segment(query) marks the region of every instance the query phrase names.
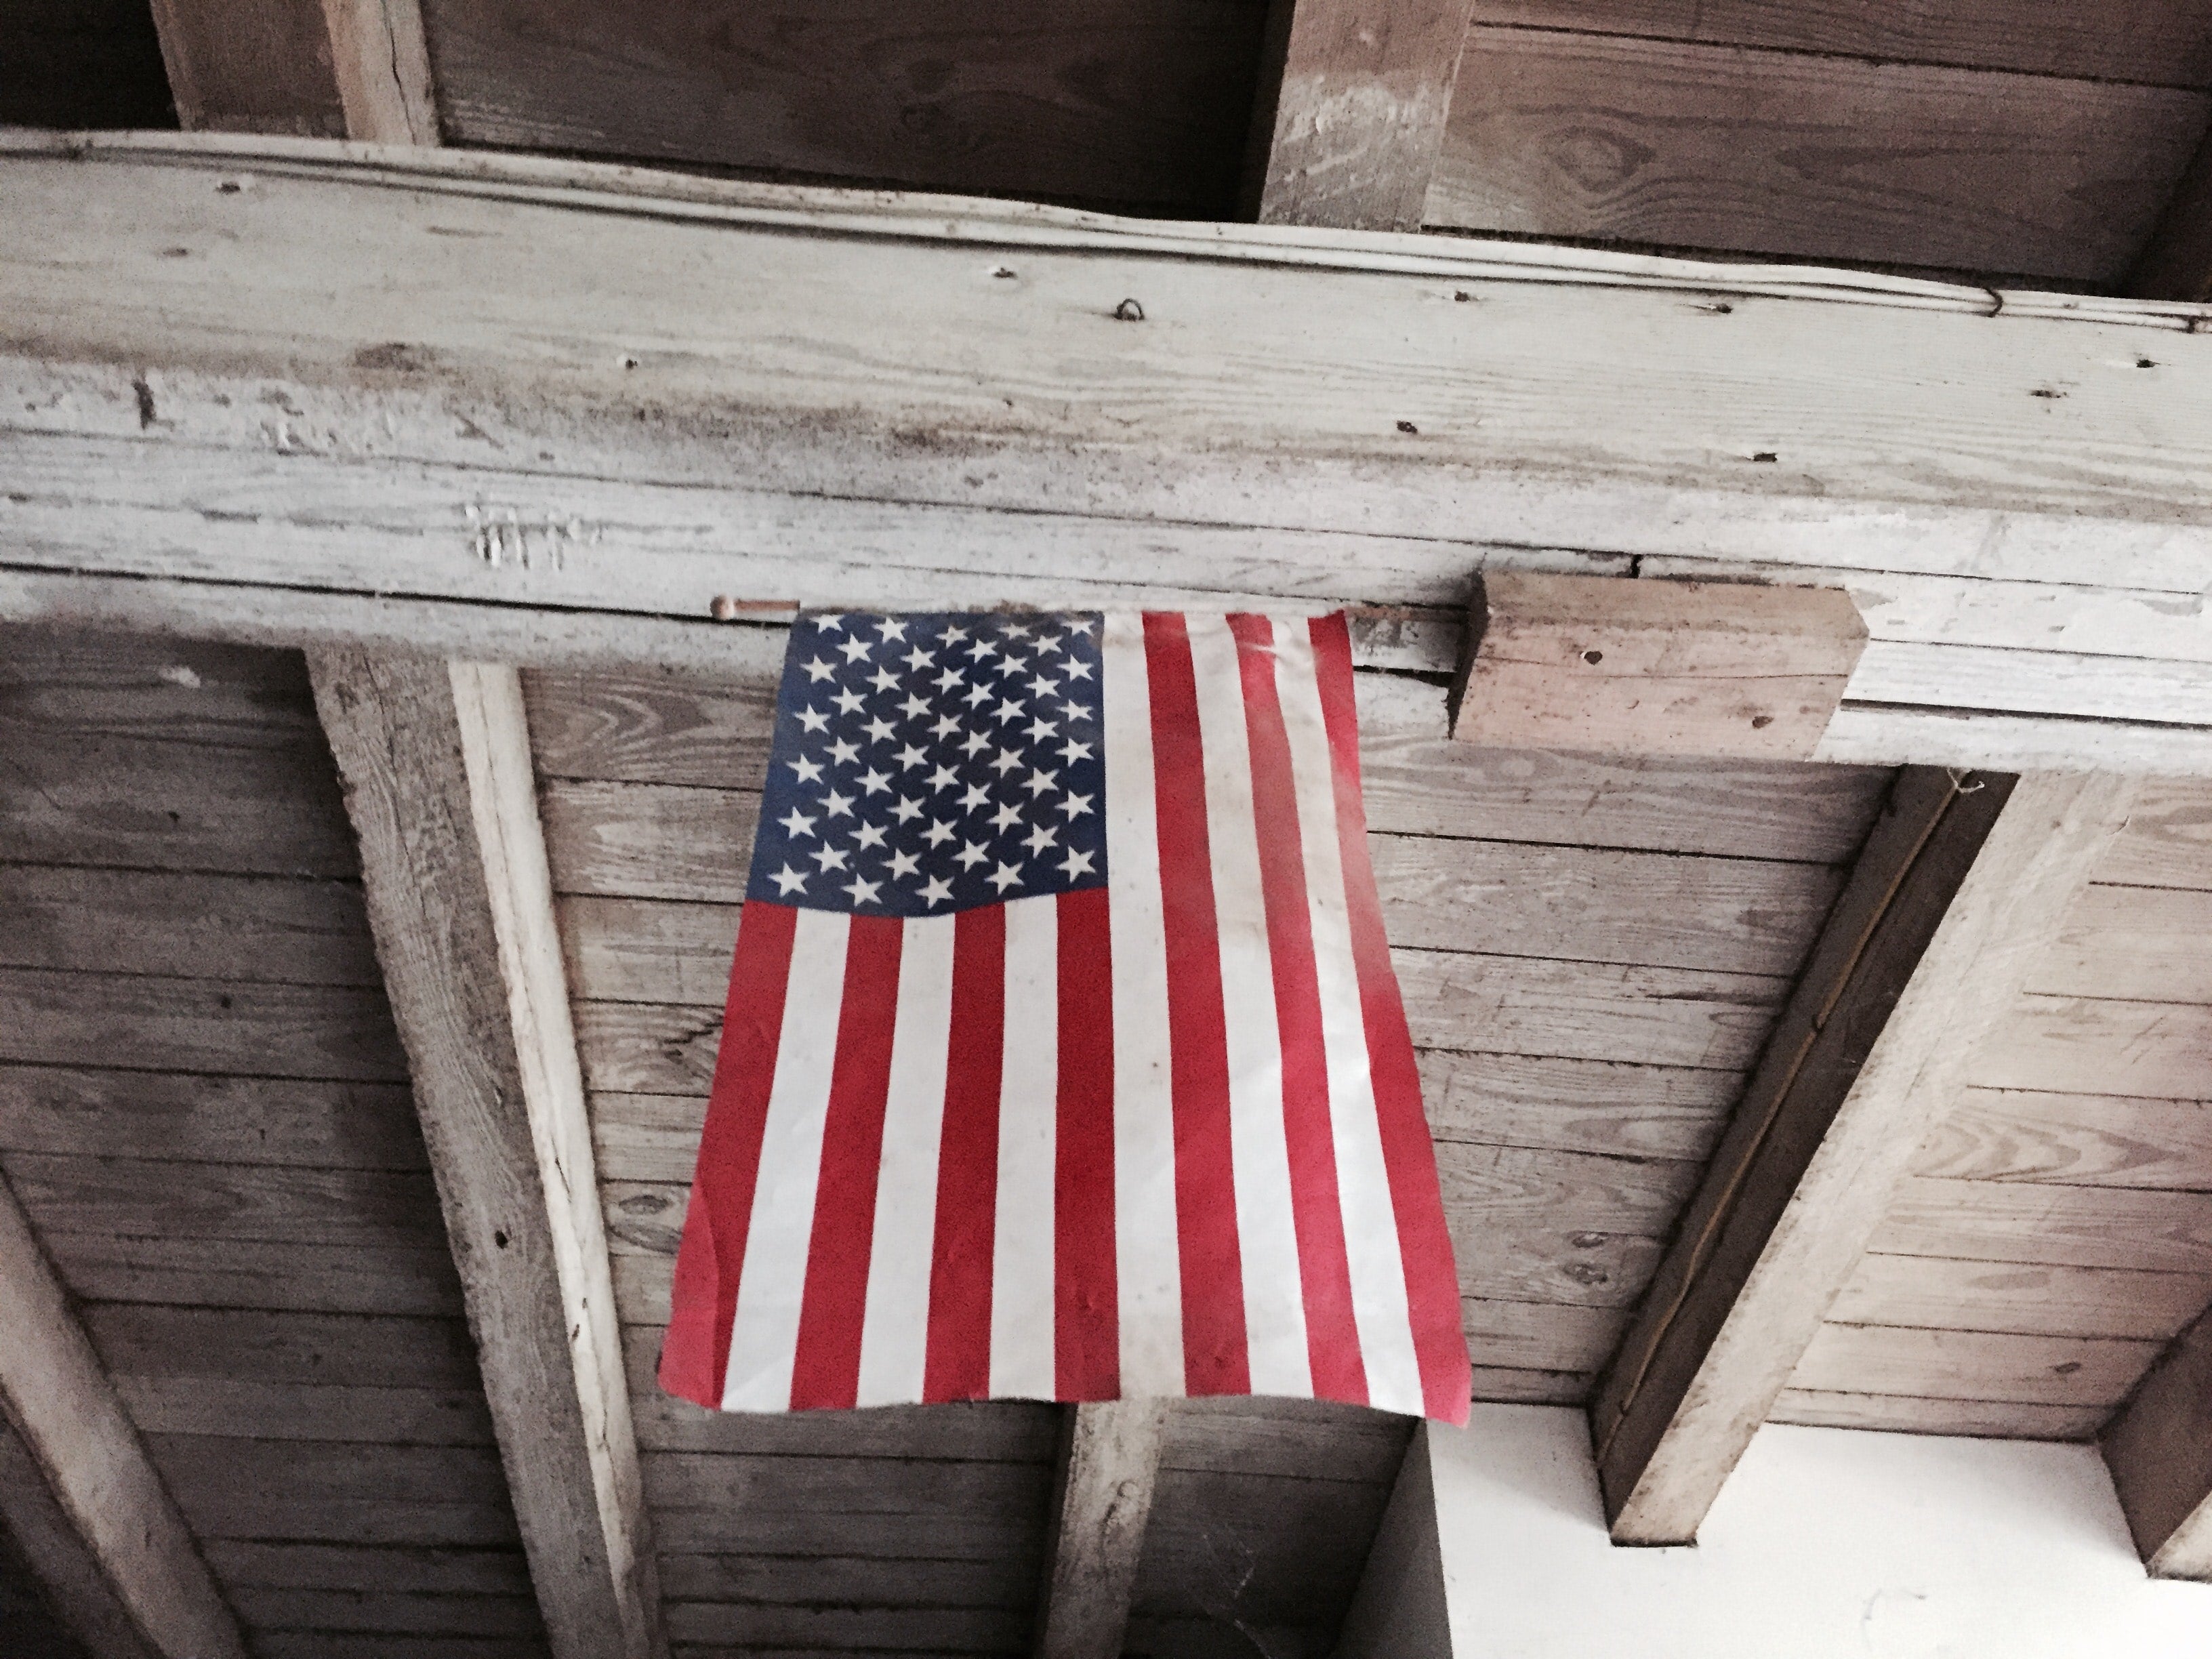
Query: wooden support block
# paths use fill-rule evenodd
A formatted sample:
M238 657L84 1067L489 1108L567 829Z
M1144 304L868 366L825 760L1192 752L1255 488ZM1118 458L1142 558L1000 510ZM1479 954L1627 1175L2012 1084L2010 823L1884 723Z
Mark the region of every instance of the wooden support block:
M1156 1398L1083 1404L1067 1408L1062 1431L1038 1612L1036 1652L1039 1659L1115 1659L1121 1654L1156 1482L1168 1401Z
M1886 1215L1890 1194L1932 1126L1951 1108L1975 1051L2001 1024L2127 815L2133 781L2108 775L2040 775L2018 780L1910 768L1901 775L1625 1339L1602 1376L1590 1410L1601 1481L1616 1542L1686 1544L1809 1346Z
M2205 1313L2172 1341L2106 1428L2099 1442L2136 1547L2154 1577L2212 1582L2212 1312Z
M657 1578L616 1317L585 1098L557 935L520 679L514 670L333 651L310 657L317 706L338 766L361 848L366 903L398 1029L408 1053L421 1117L515 1510L555 1659L658 1659L664 1654Z
M1478 580L1452 714L1454 737L1484 746L1777 761L1810 759L1838 707L1868 635L1850 596L1839 590L1490 572Z
M0 1182L0 1516L23 1548L62 1617L100 1659L246 1659L244 1639L193 1539L10 1188Z

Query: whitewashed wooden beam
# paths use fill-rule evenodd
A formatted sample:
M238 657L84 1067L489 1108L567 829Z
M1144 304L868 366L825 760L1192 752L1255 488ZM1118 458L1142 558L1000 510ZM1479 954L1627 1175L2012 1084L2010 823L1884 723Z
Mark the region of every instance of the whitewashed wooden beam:
M1432 173L1443 147L1450 99L1472 9L1470 0L1277 0L1271 10L1248 167L1247 210L1261 222L1405 231L1419 229Z
M189 1527L163 1482L12 1191L0 1181L0 1406L7 1419L0 1447L0 1511L75 1632L104 1659L246 1659L246 1648L236 1620L199 1553Z
M574 162L389 149L368 157L294 140L0 136L11 234L0 252L0 573L33 579L194 585L246 616L285 590L542 617L597 614L614 634L822 605L1178 604L1378 608L1450 618L1479 568L1761 580L1846 588L1871 633L1821 758L2204 771L2212 739L2212 645L2193 599L2212 586L2212 517L2194 462L2212 441L2212 335L2187 331L2212 310L1306 228L1152 226L1040 208L670 179Z
M555 1659L659 1659L665 1654L655 1566L622 1359L586 1106L557 935L520 680L513 669L334 650L309 655L317 707L335 755L361 848L368 915L415 1091L518 1522Z
M2212 1582L2212 1314L2208 1312L2175 1338L2100 1436L2100 1443L2136 1544L2154 1577Z
M1139 1559L1154 1494L1168 1403L1156 1399L1088 1403L1067 1408L1063 1419L1041 1586L1035 1651L1039 1659L1117 1659L1122 1650Z
M441 141L439 118L420 0L321 0L348 136L357 141L392 144L434 145Z
M1951 1107L1976 1048L2008 1014L2099 858L2125 822L2135 781L2111 775L2042 774L2013 780L1914 770L1901 775L1649 1290L1590 1406L1599 1474L1616 1542L1686 1544L1784 1385L1879 1224L1895 1182L1935 1122Z

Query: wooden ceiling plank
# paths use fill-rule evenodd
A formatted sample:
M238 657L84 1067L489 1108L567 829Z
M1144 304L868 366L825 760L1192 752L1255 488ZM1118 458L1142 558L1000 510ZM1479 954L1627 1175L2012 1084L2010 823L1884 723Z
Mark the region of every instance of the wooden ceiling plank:
M1260 222L1408 231L1419 229L1432 173L1440 151L1473 0L1275 0L1271 9L1247 173L1245 210Z
M606 1260L581 1080L553 917L520 685L512 670L329 651L310 658L318 708L337 758L361 848L368 906L477 1344L483 1382L555 1659L659 1659L665 1653L655 1571Z
M152 0L153 17L179 124L187 130L338 136L344 132L344 117L322 18L316 7L293 0Z
M2132 781L2092 775L1970 777L1917 769L1902 773L1630 1333L1607 1370L1592 1409L1601 1480L1617 1541L1687 1543L1880 1225L1890 1193L1933 1121L1954 1102L1971 1054L2019 1000L2021 987L2125 817Z
M2100 1436L2100 1445L2136 1547L2154 1577L2212 1582L2212 1311L2207 1311L2169 1345Z
M95 1653L131 1659L246 1659L246 1648L236 1620L200 1555L193 1536L10 1188L0 1181L0 1307L7 1310L7 1330L0 1344L0 1515L21 1543L62 1613Z
M321 0L347 135L356 141L395 144L435 145L441 141L439 117L420 0Z
M1169 1402L1142 1399L1079 1404L1065 1409L1038 1604L1034 1652L1039 1659L1117 1659L1121 1652L1158 1477Z

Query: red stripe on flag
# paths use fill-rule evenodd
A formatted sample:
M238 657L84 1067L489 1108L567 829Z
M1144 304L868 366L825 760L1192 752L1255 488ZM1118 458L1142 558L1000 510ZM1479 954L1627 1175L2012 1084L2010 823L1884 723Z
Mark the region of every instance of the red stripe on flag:
M1340 613L1310 623L1321 698L1331 752L1340 856L1383 1151L1401 1243L1415 1350L1419 1360L1427 1416L1463 1425L1470 1411L1471 1377L1452 1251L1444 1221L1433 1149L1422 1109L1419 1074L1400 992L1390 957L1365 837L1353 679L1347 624Z
M1278 695L1272 626L1265 617L1246 614L1227 618L1237 644L1247 724L1261 880L1282 1059L1282 1098L1313 1390L1316 1396L1366 1405L1369 1393L1356 1319L1335 1158L1320 985L1305 879L1302 834L1289 740Z
M1206 795L1194 673L1185 621L1180 614L1146 612L1144 620L1152 718L1161 884L1164 901L1176 1191L1187 1390L1191 1395L1249 1393L1250 1379L1233 1166L1224 1000L1206 805Z
M675 1268L670 1322L663 1343L658 1381L664 1391L711 1408L720 1408L726 1379L728 1349L778 1051L797 911L787 907L749 900L742 908L739 935L732 962L723 1030L686 1220Z
M1058 898L1058 1048L1054 1218L1056 1394L1065 1401L1107 1401L1120 1395L1118 1290L1115 1245L1114 1054L1111 998L1102 991L1111 984L1109 894L1104 888L1066 892Z
M852 1407L855 1403L904 927L899 918L854 916L850 923L835 1057L824 1120L823 1149L794 1356L791 1407Z
M1004 908L994 905L961 912L955 923L950 1042L940 1150L923 1399L929 1403L988 1396L1000 1099L1004 1053L1006 922Z

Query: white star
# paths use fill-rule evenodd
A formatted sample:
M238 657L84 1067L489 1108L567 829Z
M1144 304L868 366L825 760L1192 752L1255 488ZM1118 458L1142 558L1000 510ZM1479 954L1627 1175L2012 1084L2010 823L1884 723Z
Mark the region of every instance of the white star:
M988 804L988 792L981 785L970 783L958 805L963 811L969 811Z
M902 797L894 810L894 815L900 823L906 823L919 816L921 811L921 804L915 799Z
M1030 682L1030 690L1033 696L1042 697L1052 696L1056 692L1057 681L1037 677Z
M957 781L957 775L951 768L940 764L934 770L927 781L927 787L933 791L939 791L949 787Z
M925 751L910 743L894 757L902 769L909 769L923 763L926 758Z
M889 867L891 878L910 877L918 872L918 861L915 855L903 851L895 851Z
M795 773L799 781L808 783L818 781L822 775L822 769L819 763L805 757L801 757L787 763Z
M1057 787L1056 774L1033 769L1025 786L1031 793L1033 799Z
M1060 647L1060 642L1057 636L1041 635L1035 643L1037 650L1040 653L1058 650Z
M871 648L865 641L856 637L851 637L842 642L840 648L844 652L848 664L865 659Z
M1063 704L1063 713L1072 720L1086 720L1091 718L1091 711L1088 704L1069 702Z
M969 657L980 661L996 653L997 647L988 638L975 640L969 647Z
M805 671L810 677L811 681L817 683L832 678L835 672L834 666L823 661L818 656L803 665Z
M1024 838L1024 843L1034 855L1047 848L1056 844L1056 831L1049 826L1039 824L1033 828L1029 836Z
M1010 699L1002 701L995 714L996 719L1002 724L1018 716L1022 710L1023 705L1020 702Z
M856 874L853 881L841 890L851 895L855 903L877 902L881 883L864 880Z
M1021 820L1021 811L1010 804L1001 805L990 821L995 829L1003 831L1018 823Z
M831 817L848 815L853 800L833 790L828 793L824 805L826 816Z
M893 641L905 641L907 624L903 621L885 617L877 623L883 641L888 642Z
M978 684L969 689L963 700L971 708L977 707L990 701L992 694L987 687Z
M1018 768L1020 762L1018 752L1012 748L1001 750L990 763L1002 776L1010 770Z
M866 794L886 792L890 781L887 775L872 768L861 776L860 782Z
M924 837L930 846L936 848L952 836L953 831L946 822L933 819Z
M1062 671L1072 679L1086 679L1090 678L1091 665L1088 660L1079 658L1073 658L1063 665Z
M925 885L921 896L927 904L933 906L947 902L951 896L951 884L941 878L932 878Z
M829 720L829 716L811 707L798 713L797 718L805 731L811 734L826 729Z
M929 714L929 705L927 700L916 694L910 694L900 706L902 714L910 720L919 720Z
M959 729L959 722L953 715L945 714L939 717L931 728L933 735L940 739L948 737Z
M997 671L1003 676L1011 676L1022 670L1024 659L1010 653L997 666Z
M913 670L918 672L934 664L934 653L923 649L917 644L907 655L904 659Z
M970 842L964 844L963 851L955 856L964 868L971 869L975 863L988 860L988 855L980 844Z
M989 738L980 732L970 732L960 746L963 751L971 757L989 747Z
M838 693L832 699L842 713L848 716L859 713L865 702L858 694L848 689Z
M1091 745L1075 741L1072 738L1064 744L1059 751L1066 762L1072 763L1091 758Z
M1060 866L1065 874L1071 878L1091 872L1092 854L1088 852L1071 849Z
M832 744L830 751L833 762L839 764L848 764L856 761L858 753L857 747L848 740L840 739Z
M787 835L794 837L811 835L816 819L802 814L794 807L786 817L779 822Z
M811 618L819 631L842 629L843 613L822 613Z
M1025 625L1018 623L1007 623L1001 631L1006 637L1016 638L1027 638L1030 629Z
M1075 817L1089 814L1091 810L1091 796L1071 793L1058 804L1060 809L1072 819Z
M887 692L896 688L899 682L896 675L886 668L879 666L877 672L868 678L868 681L878 692Z
M1010 886L1019 884L1021 878L1018 866L1001 862L994 872L985 878L992 883L1002 895Z
M877 824L862 824L857 831L855 837L855 846L862 849L870 849L880 847L884 842L886 832L883 826Z
M943 643L949 645L956 643L969 637L969 631L957 625L949 625L943 637Z
M835 869L842 870L846 867L847 853L845 849L826 846L811 851L811 855L817 859L823 872Z
M787 862L771 878L778 884L780 896L787 896L794 891L803 891L806 878L802 874L793 870Z
M1087 635L1089 631L1095 624L1095 618L1077 617L1065 619L1064 623L1072 632Z
M879 716L862 727L874 742L886 741L894 734L895 727L886 720Z
M936 683L940 691L948 691L966 683L964 676L959 670L949 666L938 676Z

